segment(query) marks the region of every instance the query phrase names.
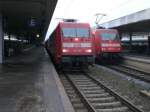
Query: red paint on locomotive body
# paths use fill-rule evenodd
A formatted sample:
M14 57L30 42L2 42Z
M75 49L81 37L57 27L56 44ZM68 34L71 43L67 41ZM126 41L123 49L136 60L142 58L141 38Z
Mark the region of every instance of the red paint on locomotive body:
M93 37L94 41L93 39L94 42L93 42L95 46L93 47L95 47L95 51L96 57L98 57L102 55L107 53L108 54L113 54L115 55L121 52L122 51L120 38L119 37L118 31L114 29L97 29L93 31Z
M90 27L91 26L87 23L60 23L60 26L62 30L62 55L84 55L82 56L87 55L93 55L93 51L92 38ZM68 33L71 32L70 34Z

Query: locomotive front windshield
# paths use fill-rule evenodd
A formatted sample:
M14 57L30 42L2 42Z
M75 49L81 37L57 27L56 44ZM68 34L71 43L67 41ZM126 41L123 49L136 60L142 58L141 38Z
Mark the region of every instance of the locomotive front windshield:
M90 31L88 28L63 28L62 30L64 38L65 37L72 37L70 38L74 37L78 37L85 38L83 37L87 38L91 36L89 36L90 34L89 30Z
M77 37L89 37L89 29L83 28L77 28Z
M63 33L63 36L66 37L76 37L76 32L75 28L64 28L62 29Z
M116 33L104 33L100 34L100 37L102 37L102 40L119 40L119 35Z

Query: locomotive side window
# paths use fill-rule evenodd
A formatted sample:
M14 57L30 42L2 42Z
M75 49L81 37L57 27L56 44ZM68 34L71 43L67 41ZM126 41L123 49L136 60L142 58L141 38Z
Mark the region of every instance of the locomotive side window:
M77 28L77 37L87 37L85 38L89 37L89 29L83 28Z
M76 29L74 28L63 28L62 30L64 38L65 37L76 37Z
M102 37L102 40L119 40L119 35L115 33L103 33L99 35Z

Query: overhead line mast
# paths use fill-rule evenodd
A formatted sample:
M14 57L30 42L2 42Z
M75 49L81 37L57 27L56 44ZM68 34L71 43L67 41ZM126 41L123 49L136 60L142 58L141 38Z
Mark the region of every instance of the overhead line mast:
M96 18L95 23L97 27L101 27L99 25L99 23L104 16L105 16L107 15L102 13L99 13L95 14Z

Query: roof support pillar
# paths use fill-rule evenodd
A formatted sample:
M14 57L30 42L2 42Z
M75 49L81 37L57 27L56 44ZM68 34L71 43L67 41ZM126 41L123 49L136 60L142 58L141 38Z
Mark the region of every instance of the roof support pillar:
M2 15L1 11L0 13L0 64L2 64L4 60L4 41L3 28Z
M129 42L130 44L129 43L130 52L132 52L132 32L130 32L129 35Z
M122 38L122 36L123 32L119 31L119 36L121 40Z
M147 54L150 54L150 36L148 36L148 45L147 50Z

